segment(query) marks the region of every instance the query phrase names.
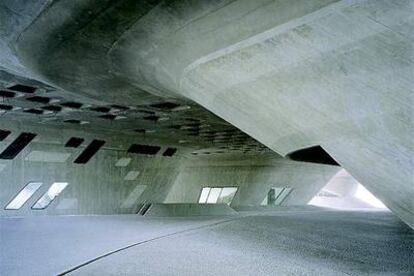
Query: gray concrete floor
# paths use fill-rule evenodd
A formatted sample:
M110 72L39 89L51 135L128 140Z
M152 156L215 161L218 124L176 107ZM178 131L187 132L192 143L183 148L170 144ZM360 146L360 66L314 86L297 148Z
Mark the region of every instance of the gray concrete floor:
M0 219L1 255L0 269L2 275L55 275L69 270L108 253L105 257L100 258L76 269L68 274L79 275L367 275L414 275L414 232L389 212L356 212L332 211L316 208L282 208L284 209L241 212L240 216L213 218L145 218L133 216L53 217L37 217L21 219ZM111 254L111 252L129 245L133 246Z

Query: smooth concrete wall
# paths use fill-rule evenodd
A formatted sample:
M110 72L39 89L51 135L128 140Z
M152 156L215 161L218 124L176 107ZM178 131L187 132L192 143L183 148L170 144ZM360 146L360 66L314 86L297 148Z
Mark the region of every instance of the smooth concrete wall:
M190 202L197 202L203 187L239 187L231 206L247 205L251 205L255 206L260 205L266 196L270 188L275 187L291 187L292 191L287 198L283 201L282 205L306 205L338 171L340 167L291 161L264 155L266 156L229 156L225 158L215 157L194 158L188 161L183 167L173 185L166 199L167 203Z
M19 35L10 43L20 64L43 81L80 95L121 103L137 101L147 92L168 97L186 97L198 103L239 128L284 157L292 151L320 144L354 177L414 229L413 136L413 79L412 30L414 26L411 0L392 1L382 0L341 1L329 0L308 1L248 0L224 0L210 1L196 0L191 2L173 1L146 2L141 5L130 5L137 1L120 1L118 5L102 10L100 4L94 1L53 2L26 28L22 28L27 22L20 24ZM89 9L96 17L89 22L83 12ZM35 6L31 14L35 15L41 7Z
M31 131L39 134L30 144L12 160L0 160L0 166L4 169L0 170L0 216L44 215L51 214L104 214L127 213L135 212L138 202L163 202L177 173L182 156L172 157L163 157L162 155L150 156L131 154L126 152L129 144L122 145L111 143L111 139L117 141L116 137L110 135L97 137L92 133L83 132L71 133L67 131L63 134L59 129L38 129L34 127L16 127L0 122L0 128L12 130L12 134L5 140L0 143L0 151L7 147L22 131ZM20 210L4 210L5 207L27 183L32 181L43 182L43 186L38 190ZM32 210L31 206L41 197L54 182L69 182L68 187L44 210ZM85 164L76 164L72 162L82 152L87 144L91 141L93 137L109 141ZM25 159L34 151L43 152L43 157L47 152L60 153L69 153L69 157L65 162L37 161L30 161ZM63 145L72 135L85 138L83 145L78 148L67 148ZM145 190L128 206L123 205L137 185L146 185ZM131 158L131 162L125 167L114 166L120 158ZM123 179L131 171L139 171L137 178L133 180L127 180ZM146 142L136 138L130 138L130 142ZM119 136L118 143L123 140ZM167 145L162 145L164 149Z
M83 132L32 126L0 121L0 129L12 130L12 134L0 143L0 151L4 150L22 131L38 133L34 140L12 160L0 160L0 164L3 168L0 172L0 216L50 215L59 214L102 214L135 213L141 203L196 203L202 187L209 186L237 186L239 190L234 198L233 205L260 205L271 187L292 187L293 191L282 205L304 205L321 189L340 168L335 166L312 164L282 159L277 154L218 154L209 157L200 155L196 156L190 154L192 148L180 148L175 157L165 157L160 154L150 156L131 154L126 151L130 143L147 143L137 137L117 137L112 134ZM19 211L3 209L29 181L43 182L42 186ZM69 186L44 210L32 210L31 206L41 197L54 182L68 182ZM92 139L101 139L108 142L85 164L72 163ZM68 158L59 162L48 159L40 161L26 160L35 151L40 152L41 159L50 152L69 154ZM84 143L78 148L68 148L63 145L72 136L85 138ZM124 167L114 166L120 158L131 158L130 163ZM129 171L138 171L139 175L133 180L124 180ZM160 144L164 150L168 145Z
M413 94L413 35L413 0L396 1L376 0L352 1L239 1L229 3L222 1L192 6L171 4L167 8L161 5L143 18L122 37L110 54L122 74L128 75L137 83L149 82L163 91L170 91L190 98L236 126L283 156L302 148L321 144L345 169L409 225L414 229L414 190L413 159L414 153ZM171 8L176 13L168 13Z

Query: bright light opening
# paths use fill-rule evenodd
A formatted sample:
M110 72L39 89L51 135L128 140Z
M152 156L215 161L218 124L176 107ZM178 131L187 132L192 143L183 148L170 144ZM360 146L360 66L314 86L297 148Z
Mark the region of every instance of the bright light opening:
M33 205L32 209L44 209L65 189L68 184L69 183L64 182L56 182L54 183L53 183L45 194Z
M308 204L311 205L335 209L346 210L388 210L386 206L363 186L345 170L342 168Z
M355 193L354 196L359 199L363 201L376 208L383 209L387 209L387 207L378 199L368 191L365 187L360 184L359 184Z
M37 190L41 187L42 183L40 182L30 182L21 190L5 208L7 210L17 210L21 208Z
M212 188L208 187L204 187L201 191L201 192L198 203L202 203L217 204L222 203L230 205L236 193L238 188L236 187L218 187Z

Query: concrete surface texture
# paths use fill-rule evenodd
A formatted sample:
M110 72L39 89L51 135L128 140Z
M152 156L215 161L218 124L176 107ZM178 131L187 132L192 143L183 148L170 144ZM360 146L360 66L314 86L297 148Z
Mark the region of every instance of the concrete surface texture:
M313 207L279 207L269 208L265 211L259 209L242 212L238 215L223 217L185 218L148 218L131 215L117 216L91 216L16 218L1 218L0 229L2 246L0 250L2 259L0 265L1 271L7 275L52 275L72 271L67 275L411 275L414 271L414 232L391 213L383 212L349 212L331 211Z
M316 275L413 274L414 184L414 57L413 52L414 0L170 0L37 0L1 0L0 8L0 275L54 275L65 272L84 275L105 274L120 275L197 274L224 275ZM360 183L392 212L338 212L304 205L321 192L340 196L339 206L365 205L353 197ZM228 216L217 216L223 206L196 204L204 187L237 189L232 202L224 210ZM5 208L19 192L28 199L19 210ZM282 207L260 206L269 193ZM40 198L53 200L45 208L36 210L32 208ZM142 206L153 206L153 215L170 217L142 217ZM28 187L39 187L30 198L23 187L30 182L36 182ZM279 202L275 191L286 191L287 196ZM56 197L59 187L65 189Z
M71 129L61 130L55 127L38 127L27 124L7 123L0 122L0 128L10 130L11 134L0 143L0 151L4 150L23 130L37 134L36 139L12 160L0 160L1 170L0 216L20 216L62 214L70 215L83 214L121 214L137 212L141 203L197 203L202 188L208 186L230 186L239 188L231 205L259 205L271 187L284 186L293 189L282 205L305 205L327 183L340 168L336 166L324 165L300 162L284 159L274 153L260 154L225 153L207 156L190 154L195 148L178 144L165 139L152 139L130 135L121 135L115 132L95 131L78 131ZM40 189L18 210L5 210L4 208L28 182L43 182ZM68 182L68 186L46 209L40 210L30 209L34 204L48 189L55 182ZM93 139L105 141L104 146L85 164L72 163ZM128 153L127 149L134 143L160 146L161 150L154 156ZM85 140L79 148L70 148L63 146L72 137L80 137ZM161 153L169 147L177 148L176 154L171 157L165 157ZM49 157L65 154L65 159L59 160ZM118 162L127 159L127 164ZM33 153L38 155L32 160Z
M226 216L235 215L238 213L226 204L209 204L187 203L173 203L167 204L153 203L145 213L144 216L147 217L180 217L203 216Z
M218 132L220 119L210 116L207 109L257 140L281 156L311 146L320 145L344 168L410 226L414 228L413 147L413 57L412 52L413 0L390 1L382 0L348 1L344 0L292 1L263 0L257 1L236 0L194 1L39 1L35 3L6 0L1 3L1 67L5 79L35 81L41 82L52 95L60 95L89 104L138 106L147 107L161 101L173 101L182 110L192 109L191 118L208 116L203 125L216 123L211 131ZM153 128L147 124L149 120L177 122L186 117L173 112L157 112L145 119L144 132L160 131L169 139L168 129L159 123ZM103 117L118 122L106 127L130 130L140 122L127 112L122 116L120 112ZM199 126L187 135L212 138L214 150L236 143L216 133L214 137L200 134ZM91 127L105 126L103 122L82 111L79 115L91 119ZM79 113L61 113L54 119L42 120L59 126L59 119ZM255 144L253 152L260 152L262 146ZM250 147L243 143L243 150ZM3 81L7 87L11 81ZM13 109L10 116L17 112Z

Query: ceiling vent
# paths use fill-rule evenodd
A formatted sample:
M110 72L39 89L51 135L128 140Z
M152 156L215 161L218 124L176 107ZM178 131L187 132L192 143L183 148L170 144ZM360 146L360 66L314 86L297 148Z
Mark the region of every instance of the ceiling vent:
M8 91L0 90L0 97L9 98L11 98L15 97L16 94L14 92Z
M65 123L76 124L81 125L90 123L87 121L83 121L75 119L69 119L64 121Z
M112 114L107 114L99 116L101 118L111 120L115 120L117 116Z
M104 113L108 113L110 110L110 108L108 107L94 107L89 109L96 112Z
M11 131L5 130L1 130L0 128L0 141L2 141L8 137L11 133Z
M56 112L60 112L62 109L63 108L59 106L49 105L50 106L45 106L41 108L48 111Z
M67 142L65 145L65 147L77 148L78 147L83 143L84 139L82 138L75 137L71 137Z
M37 114L38 115L43 114L43 110L30 108L31 109L25 109L24 112L33 114Z
M74 163L79 164L86 164L99 150L105 143L105 141L99 140L93 140L84 150L78 157L74 162Z
M46 104L50 102L50 98L46 97L37 96L33 96L33 97L26 98L27 101L35 102L40 103Z
M177 149L175 148L168 148L164 151L163 156L165 156L170 157L174 155L177 151Z
M180 105L175 103L169 102L164 102L160 103L152 104L149 106L156 108L164 110L169 110L179 107Z
M80 109L83 105L82 103L74 102L64 102L66 103L62 103L61 106L62 106L75 109Z
M7 88L7 89L19 92L27 93L31 94L35 92L36 90L36 88L30 86L17 84Z
M130 146L130 147L128 150L129 153L141 154L148 155L154 155L158 153L160 151L161 147L157 146L135 144L134 144Z
M0 104L0 110L4 110L9 111L13 109L13 106L10 105Z

